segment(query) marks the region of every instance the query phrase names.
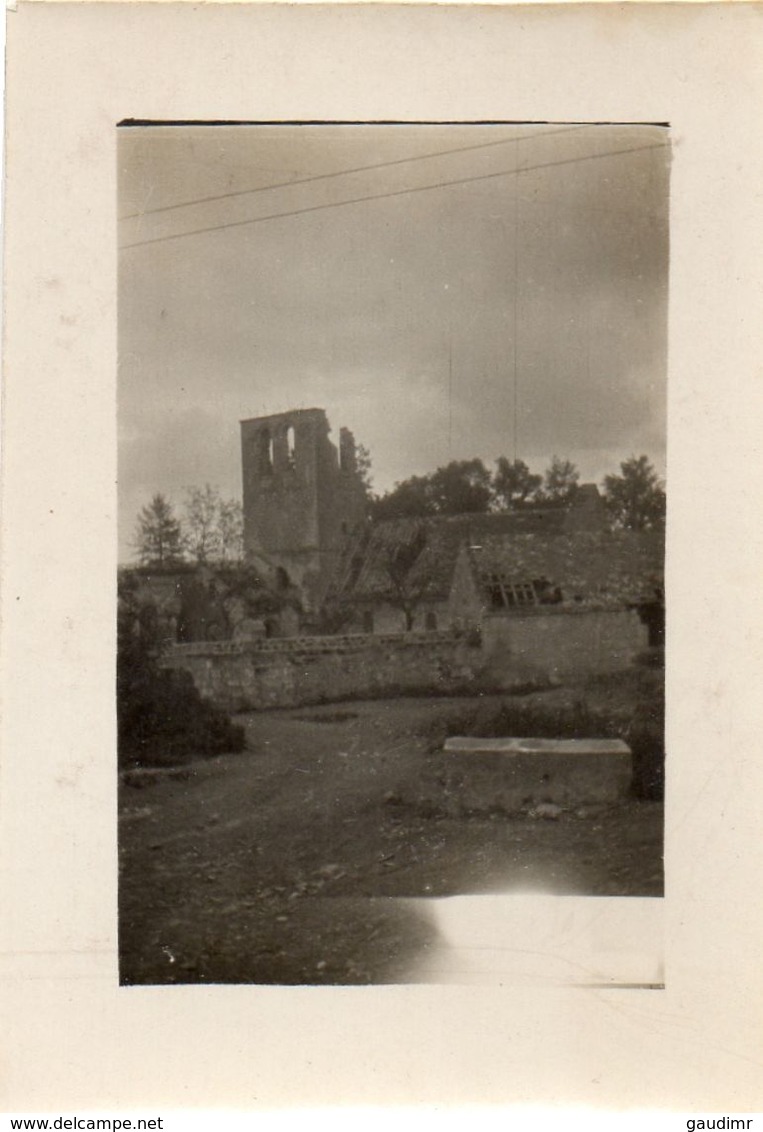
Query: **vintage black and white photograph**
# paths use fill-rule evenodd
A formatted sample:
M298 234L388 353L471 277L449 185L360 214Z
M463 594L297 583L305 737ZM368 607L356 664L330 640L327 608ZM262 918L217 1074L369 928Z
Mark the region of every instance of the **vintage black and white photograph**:
M121 984L375 985L400 984L662 986L665 586L664 582L670 131L660 123L186 123L125 121L118 128L118 564L119 959Z

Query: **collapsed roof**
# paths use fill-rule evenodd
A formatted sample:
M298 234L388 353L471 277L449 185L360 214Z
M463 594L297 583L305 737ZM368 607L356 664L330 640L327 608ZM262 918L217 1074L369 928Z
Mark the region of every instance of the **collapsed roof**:
M497 577L519 586L537 582L561 592L558 600L621 603L648 600L662 586L664 535L659 531L611 531L606 528L601 500L595 485L584 485L579 491L577 505L528 509L500 513L385 520L368 529L348 552L335 591L344 599L361 605L395 598L402 590L424 601L448 601L459 553L466 554L478 587L488 588Z

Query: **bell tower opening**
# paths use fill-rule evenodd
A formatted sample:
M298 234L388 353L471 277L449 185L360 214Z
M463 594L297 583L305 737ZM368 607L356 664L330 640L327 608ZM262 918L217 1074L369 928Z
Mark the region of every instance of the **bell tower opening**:
M273 462L274 448L273 441L269 427L264 427L259 434L257 438L257 466L258 470L261 474L268 475L273 472Z
M290 424L286 430L286 444L287 466L290 470L296 468L296 436L294 426Z

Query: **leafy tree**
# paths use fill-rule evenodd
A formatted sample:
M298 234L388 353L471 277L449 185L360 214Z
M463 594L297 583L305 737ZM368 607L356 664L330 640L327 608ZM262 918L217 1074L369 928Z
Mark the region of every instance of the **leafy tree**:
M378 520L423 517L433 513L428 495L428 477L414 476L396 484L393 490L380 497L374 498L371 509L372 517Z
M367 495L370 499L372 490L372 480L371 475L372 465L370 451L363 445L359 443L356 447L356 464L359 475Z
M487 512L492 496L491 475L480 459L451 462L426 476L414 476L397 484L391 492L373 501L372 514L375 519L410 518L434 515L453 515L474 512Z
M120 767L127 768L181 763L193 757L244 749L244 729L233 724L228 716L201 697L190 675L185 671L162 668L159 661L163 646L159 614L153 602L140 599L135 577L126 571L118 578L117 688L118 754Z
M439 469L429 477L428 492L434 514L443 514L452 515L487 511L491 500L491 475L480 458L461 461L454 461Z
M372 462L369 450L363 444L357 444L355 451L355 459L357 471L361 482L365 498L365 512L367 518L372 518L375 513L376 498L373 493Z
M570 461L554 455L550 465L545 473L542 492L544 501L557 504L563 504L569 501L578 486L579 473L575 465Z
M501 507L510 510L521 506L538 493L543 481L543 476L531 473L526 463L519 458L511 462L502 455L496 462L496 471L493 476L492 485L494 501Z
M657 528L665 524L666 498L664 486L646 456L634 457L620 463L621 475L605 475L604 484L605 501L615 526L625 529L638 530Z
M134 544L142 564L156 566L170 566L178 564L183 558L183 548L180 523L175 517L172 506L160 492L153 496L150 504L142 508L138 518Z

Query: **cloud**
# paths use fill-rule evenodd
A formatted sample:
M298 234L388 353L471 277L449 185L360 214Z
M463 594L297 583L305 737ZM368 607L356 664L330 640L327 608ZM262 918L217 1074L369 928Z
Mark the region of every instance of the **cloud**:
M655 145L664 133L646 127L589 129L517 143L515 127L413 128L142 131L121 148L121 212L147 200L152 207L394 160L392 167L214 202L125 222L126 243L142 235L181 231L359 196L484 175L484 180L282 218L124 250L120 270L119 345L120 485L123 528L141 496L208 480L227 492L238 491L238 419L310 405L326 407L335 432L345 423L371 451L377 489L455 458L512 454L515 422L520 454L530 462L579 452L589 465L643 451L660 463L664 450L666 355L668 153L651 149L618 158L612 151ZM490 147L401 165L399 158L488 142ZM554 164L516 177L492 176L513 167L518 158L522 166Z

